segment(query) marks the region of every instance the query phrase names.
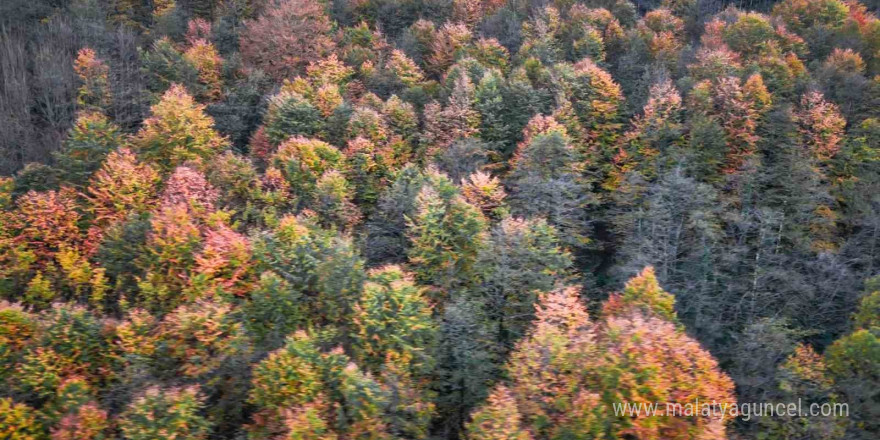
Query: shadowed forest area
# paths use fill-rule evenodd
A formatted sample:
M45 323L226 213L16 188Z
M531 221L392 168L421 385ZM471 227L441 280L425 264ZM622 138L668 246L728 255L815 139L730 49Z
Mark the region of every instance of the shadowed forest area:
M419 440L873 440L880 436L880 24L877 1L810 0L0 0L0 440ZM715 415L621 414L614 404L698 402L847 404L848 416L719 417Z

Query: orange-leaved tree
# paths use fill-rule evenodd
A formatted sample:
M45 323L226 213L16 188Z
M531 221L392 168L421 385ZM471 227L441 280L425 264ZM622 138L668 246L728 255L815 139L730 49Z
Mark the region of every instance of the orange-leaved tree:
M491 417L508 417L518 411L523 427L508 425L507 429L521 437L524 430L537 439L624 437L642 439L724 439L726 427L720 415L707 415L698 411L680 416L669 413L632 415L614 411L615 405L630 404L681 404L683 409L698 402L734 403L733 383L719 368L712 356L678 326L673 308L674 298L660 288L649 268L628 282L623 294L612 296L598 321L591 321L579 297L579 289L571 287L558 289L542 296L536 307L536 320L533 328L512 353L507 367L509 380L497 386L489 405L477 411L468 431L479 438L497 438L485 433L502 426L503 421ZM504 396L502 388L506 386L515 401L515 409Z

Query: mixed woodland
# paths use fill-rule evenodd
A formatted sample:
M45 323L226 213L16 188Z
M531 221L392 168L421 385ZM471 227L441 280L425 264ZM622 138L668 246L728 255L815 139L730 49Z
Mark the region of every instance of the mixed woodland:
M14 440L378 440L405 439L494 440L872 440L880 437L880 23L877 0L383 0L1 0L0 22L0 438ZM619 414L614 403L697 402L847 404L848 417L732 417Z

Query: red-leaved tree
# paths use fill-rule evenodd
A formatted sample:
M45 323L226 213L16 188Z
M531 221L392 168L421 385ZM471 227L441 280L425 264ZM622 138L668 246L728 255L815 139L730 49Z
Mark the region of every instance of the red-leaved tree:
M246 63L263 71L278 80L292 77L302 72L309 63L318 61L333 50L335 43L328 35L331 29L330 21L325 12L322 3L315 0L275 0L261 16L254 20L247 21L240 40L241 53Z

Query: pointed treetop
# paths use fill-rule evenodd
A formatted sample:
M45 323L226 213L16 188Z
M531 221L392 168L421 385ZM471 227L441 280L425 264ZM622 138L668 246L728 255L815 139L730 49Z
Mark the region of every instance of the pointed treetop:
M580 291L579 287L570 286L558 289L541 296L539 303L535 305L536 311L537 327L544 325L549 325L570 331L575 331L579 329L590 325L589 315L585 307L579 299Z
M470 439L475 440L529 440L533 437L522 426L521 415L516 405L516 400L508 388L502 385L497 385L487 400L487 404L474 413L472 422L468 424L467 429Z
M206 107L196 102L183 86L172 84L157 104L151 107L152 116L145 120L133 143L143 159L158 164L167 172L179 165L192 160L206 160L228 148L228 140L214 129L214 121L206 112Z
M674 296L664 291L659 285L652 266L647 266L641 273L627 281L622 294L613 294L603 306L603 313L607 316L619 316L636 309L648 314L652 314L677 324L678 320L674 307L675 301Z

